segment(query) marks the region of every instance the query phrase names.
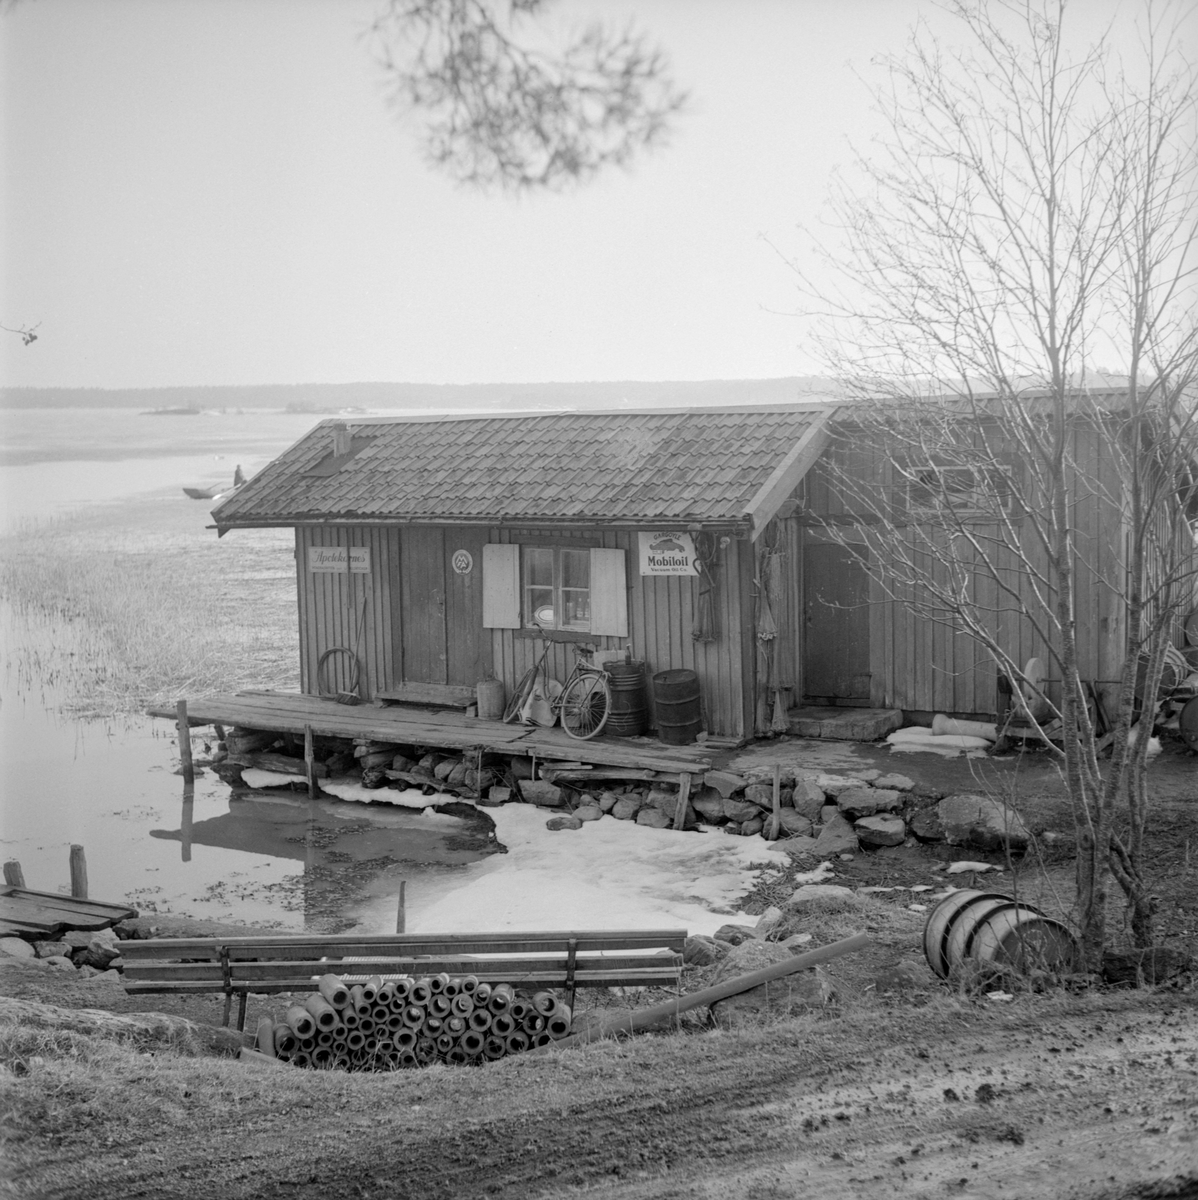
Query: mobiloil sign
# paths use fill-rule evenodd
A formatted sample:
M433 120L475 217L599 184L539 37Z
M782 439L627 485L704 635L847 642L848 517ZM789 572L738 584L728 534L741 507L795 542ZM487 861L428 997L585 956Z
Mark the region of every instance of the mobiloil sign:
M641 575L698 575L693 537L689 532L666 532L639 533L639 558Z

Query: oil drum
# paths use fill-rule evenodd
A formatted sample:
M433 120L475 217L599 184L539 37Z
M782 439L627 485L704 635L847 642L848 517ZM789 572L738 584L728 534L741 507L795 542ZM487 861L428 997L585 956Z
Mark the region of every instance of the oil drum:
M676 669L656 673L652 676L654 701L659 739L665 744L680 745L693 743L702 728L701 702L699 679L694 670Z
M645 663L638 661L616 661L607 664L605 668L608 675L611 692L611 701L608 718L603 731L605 735L630 737L644 734L647 724L647 700L645 690Z

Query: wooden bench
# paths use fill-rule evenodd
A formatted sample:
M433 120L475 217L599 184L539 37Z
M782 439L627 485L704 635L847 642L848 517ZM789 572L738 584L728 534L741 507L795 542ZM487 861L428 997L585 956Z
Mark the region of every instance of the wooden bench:
M376 692L377 698L386 702L427 706L457 708L464 709L476 703L476 690L472 687L423 683L404 683Z
M124 985L128 994L165 993L180 995L222 992L225 996L224 1024L229 1024L233 996L239 999L237 1029L243 1029L248 995L314 991L316 978L327 972L360 981L373 976L473 975L488 983L507 982L517 987L567 989L572 1007L576 987L679 986L686 930L657 930L397 935L268 935L245 937L165 938L123 941Z

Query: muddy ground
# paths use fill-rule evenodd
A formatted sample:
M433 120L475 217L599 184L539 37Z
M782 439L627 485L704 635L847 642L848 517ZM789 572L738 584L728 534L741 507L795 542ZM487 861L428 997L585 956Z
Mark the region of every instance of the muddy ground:
M254 1068L229 1060L135 1061L47 1079L40 1115L19 1117L8 1152L11 1175L1 1194L59 1200L100 1196L201 1200L353 1198L593 1197L605 1200L795 1200L887 1197L1100 1200L1198 1197L1198 995L1192 975L1142 991L1103 989L1020 994L1004 1000L957 991L929 975L912 990L879 995L875 974L901 958L918 962L923 914L909 910L912 894L883 894L870 950L828 965L840 1000L821 1012L732 1033L702 1027L502 1061L477 1070L437 1068L378 1077ZM974 790L979 769L1017 784L1020 808L1034 830L1070 831L1061 783L1045 759L925 761L926 756L890 756L870 746L779 741L751 747L734 764L797 756L804 766L896 769L939 791ZM1198 923L1198 861L1198 758L1169 745L1152 773L1159 808L1151 844L1168 943L1193 950ZM218 1024L221 998L128 997L111 981L55 980L31 969L7 967L0 978L4 991L71 1007L167 1011ZM943 847L902 847L836 864L837 883L904 887L936 877L949 854ZM1067 853L1054 851L963 882L1006 890L1039 886L1043 897L1068 909L1073 869ZM748 900L758 912L787 881L776 879ZM5 1080L13 1105L36 1073ZM637 1005L645 999L632 994L603 1001ZM816 942L844 935L829 926Z

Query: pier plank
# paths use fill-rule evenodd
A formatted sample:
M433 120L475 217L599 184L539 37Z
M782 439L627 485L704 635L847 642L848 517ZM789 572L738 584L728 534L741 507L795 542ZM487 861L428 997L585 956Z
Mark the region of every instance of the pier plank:
M459 750L529 755L546 762L557 761L580 762L674 774L701 773L711 767L713 750L705 747L659 747L648 741L631 743L624 739L608 738L579 741L558 730L485 720L452 710L415 710L408 708L345 705L311 695L270 691L247 691L234 694L202 697L187 700L187 716L191 725L233 725L302 736L308 725L317 734ZM175 719L175 709L150 708L149 716Z

